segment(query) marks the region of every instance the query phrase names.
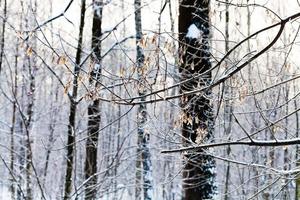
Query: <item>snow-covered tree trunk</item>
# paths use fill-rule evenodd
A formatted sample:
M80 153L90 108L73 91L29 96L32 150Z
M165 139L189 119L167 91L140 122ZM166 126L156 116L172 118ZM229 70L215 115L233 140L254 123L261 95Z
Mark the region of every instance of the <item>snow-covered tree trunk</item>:
M180 57L180 65L181 81L186 81L180 86L181 93L185 93L210 84L211 79L210 44L209 46L210 34L209 9L210 1L194 0L182 0L179 6L179 25ZM203 143L213 138L213 120L211 103L209 98L211 91L206 91L205 94L199 94L185 95L181 98L182 118L182 134L184 138L183 145L188 146L192 143ZM205 154L205 150L190 152L184 155L183 184L183 199L186 200L212 199L216 189L214 182L215 172L214 174L215 162L211 156Z
M252 183L251 187L245 188L247 194L248 193L252 191L255 195L258 191L259 179L259 173L257 168L253 168L252 171L252 176L251 178L251 173L248 173L248 179L252 178ZM251 123L252 123L250 131L251 132L255 131L259 126L260 124L260 118L256 115L259 113L252 113L250 114L251 118ZM255 83L255 80L253 80L253 64L249 62L248 69L248 76L249 88L254 88L253 84ZM252 27L251 20L251 11L249 5L247 8L247 35L248 37L251 33L251 25ZM258 147L251 147L251 152L252 162L254 163L258 163L259 159L257 155L258 149ZM251 53L251 47L250 40L247 40L247 51ZM256 98L254 95L253 98L249 102L250 105L256 106L255 104ZM250 4L249 0L247 0L247 4ZM254 188L252 189L249 188Z
M50 95L51 100L50 104L50 108L53 108L53 110L50 114L50 123L48 127L49 133L48 141L46 150L45 159L45 164L43 170L43 178L42 187L44 188L47 182L47 178L50 161L50 157L55 140L54 135L56 123L57 123L59 114L59 110L57 105L54 104L58 102L59 90L58 88L54 88L55 84L55 79L51 75ZM53 1L49 0L49 8L50 14L52 17L53 13ZM54 35L55 34L51 33L51 44L53 47L53 39ZM53 24L50 24L51 29L53 29ZM47 189L45 187L45 193Z
M87 181L85 188L85 200L91 200L96 199L97 191L96 184L97 186L97 175L96 177L97 169L97 161L98 143L99 133L101 118L100 101L96 94L97 89L100 85L101 75L101 52L102 20L103 0L93 0L93 7L94 11L93 13L92 36L92 47L93 53L92 58L93 68L90 73L89 77L90 91L91 102L89 103L88 110L88 137L86 143L86 150L85 173L85 178Z
M289 188L290 183L288 179L288 177L287 175L284 179L282 186L283 188L283 198L281 199L286 200L291 199ZM288 147L284 147L283 159L283 163L284 165L283 169L287 171L290 170L290 159L289 154ZM283 139L288 139L289 133L289 119L288 116L285 120L285 138ZM289 100L289 84L285 84L285 87L283 87L285 91L283 92L285 93L284 96L286 102L290 101ZM288 102L285 106L285 114L288 115L289 111L289 106Z
M17 181L20 186L21 187L17 187L17 192L16 190L17 196L17 200L21 200L25 198L27 198L26 197L23 190L24 186L24 177L23 175L25 171L25 147L24 149L25 144L24 140L25 138L24 129L24 125L22 119L22 114L20 111L16 119L17 120L16 125L16 130L18 130L17 134L19 134L20 135L18 141L18 153L17 157L18 169L19 173L18 174ZM25 84L25 77L24 70L25 72L24 65L23 65L21 70L20 71L20 77L22 77L21 81L20 82L20 101L19 106L23 107L25 103L25 89L26 91ZM23 28L24 5L22 0L20 3L21 10L20 21L20 30L24 29Z
M300 174L297 174L296 178L295 182L296 180L295 196L295 200L300 200ZM296 147L295 161L296 159L296 167L300 167L300 149L298 144ZM299 114L297 111L295 114L296 137L299 137L299 119ZM296 98L294 101L294 109L296 110L298 108L298 104ZM297 85L294 81L293 84L294 92L298 91L297 90Z
M19 141L19 145L18 160L19 169L18 180L18 184L21 186L17 188L17 200L22 200L25 198L26 198L24 189L25 187L24 183L25 177L24 179L25 167L25 144L24 140L25 136L24 131L24 126L20 116L17 122L19 130L20 137ZM22 90L21 99L24 99L24 87L22 87Z
M25 141L26 147L26 199L31 200L33 199L33 189L34 189L32 181L33 165L33 156L32 143L34 142L32 138L32 132L34 109L35 104L36 82L37 60L32 54L33 51L36 51L37 47L37 39L34 37L31 41L27 41L26 45L25 66L28 71L28 80L29 84L27 90L27 97L26 114L23 119L25 130L26 137ZM28 5L28 10L32 10L33 16L26 16L25 21L25 25L28 29L33 23L34 19L37 13L37 3L35 0L32 5Z
M232 96L232 82L230 78L228 81L230 83L224 83L224 93L225 97L224 110L224 128L226 137L229 141L231 139L232 119L233 106L232 103L233 100L231 100ZM225 52L226 54L229 50L229 0L226 0L225 19ZM225 167L225 177L224 200L228 200L229 198L230 167L231 169L230 162L229 162L228 161ZM226 146L226 151L225 153L227 157L229 157L231 153L231 149L230 144L227 148ZM225 64L225 68L228 69L230 64L226 59Z
M78 104L77 100L78 88L78 80L80 73L80 63L82 50L83 30L84 26L85 10L85 4L86 4L85 0L82 0L81 3L80 24L79 28L79 32L78 43L76 51L75 63L73 77L73 84L72 93L70 96L70 106L68 126L67 149L67 162L65 178L64 193L64 200L68 200L70 197L72 190L72 180L74 160L75 155L74 154L75 144L76 146L75 137L75 133L76 135L75 129L77 105Z
M140 104L138 108L137 119L138 135L137 148L136 173L136 199L151 200L153 194L152 175L152 166L150 156L150 152L149 145L150 135L145 128L147 123L147 113L146 104ZM145 77L144 54L142 45L143 41L142 25L141 14L141 0L134 0L135 16L136 42L136 66L138 74L138 95L142 96L146 94L146 82ZM145 97L141 97L139 101L145 101L146 99ZM143 188L143 196L141 194Z
M56 88L53 87L55 86L54 81L52 76L51 79L51 87L50 98L53 99L50 103L50 107L53 108L53 112L52 110L49 117L50 119L50 123L48 127L49 133L48 139L46 147L45 160L45 164L43 170L43 183L42 181L43 189L47 182L47 178L50 164L50 157L53 150L54 142L55 142L55 138L54 136L56 124L58 120L59 112L58 106L53 104L52 102L59 102L59 90L56 86ZM46 187L45 190L47 190Z
M12 115L10 131L10 172L12 177L11 178L11 183L10 187L11 199L14 200L15 200L15 190L16 192L15 184L16 184L14 179L15 167L15 131L16 127L17 107L18 87L18 61L19 47L18 43L19 39L17 39L16 52L15 51L14 70L14 83L12 86L12 88L14 99L12 107Z
M274 168L275 154L275 147L266 147L265 150L265 154L263 159L264 161L264 165ZM265 136L266 140L276 140L275 136L276 132L274 128L271 127L265 130ZM272 191L272 188L267 188L269 189L264 190L262 194L264 200L274 199L273 198L274 194L273 196L274 191ZM266 185L272 184L273 182L273 178L274 174L270 173L266 173L266 174L263 178ZM266 64L269 74L273 73L272 72L272 65L270 65L270 58L269 53L267 53L267 57ZM272 110L272 112L268 120L272 121L276 121L277 110ZM273 102L271 101L266 101L266 108L271 110L273 107L272 108ZM271 94L271 99L278 99L280 92L276 93ZM270 126L269 121L265 121L265 126ZM267 81L272 81L271 79Z

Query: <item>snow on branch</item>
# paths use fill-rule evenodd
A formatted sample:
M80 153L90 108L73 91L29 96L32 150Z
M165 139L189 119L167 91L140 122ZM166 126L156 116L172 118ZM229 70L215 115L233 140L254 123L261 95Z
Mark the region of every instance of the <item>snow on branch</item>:
M300 144L300 138L292 138L294 139L280 140L263 140L241 141L224 142L205 144L195 146L180 148L176 149L166 150L161 151L161 153L172 153L188 151L193 150L198 150L206 148L210 148L222 146L233 145L238 145L257 146L265 146L263 147L272 146L270 147L278 146L295 145Z

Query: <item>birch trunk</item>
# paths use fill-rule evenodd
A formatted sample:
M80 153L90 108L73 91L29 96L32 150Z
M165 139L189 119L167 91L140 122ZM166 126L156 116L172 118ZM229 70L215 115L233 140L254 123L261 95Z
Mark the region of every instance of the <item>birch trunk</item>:
M150 151L149 146L150 134L146 131L147 117L147 111L146 104L140 104L138 108L137 119L137 126L138 130L137 135L138 138L137 143L137 149L136 172L136 199L151 200L153 195L152 176L152 165L150 157ZM141 13L141 0L134 0L135 15L135 19L136 41L136 64L138 75L138 93L141 97L146 94L146 89L145 71L144 60L145 58L142 46L143 40L142 26ZM139 100L144 101L146 100L143 96ZM143 195L141 194L143 190Z
M32 56L30 51L36 50L37 45L36 44L36 37L35 39L34 37L32 42L28 42L26 46L27 47L26 58L27 63L26 63L28 70L29 87L27 91L28 100L27 104L26 113L26 118L23 119L25 128L26 138L25 142L26 144L26 199L28 200L32 200L33 198L33 188L34 188L32 183L33 163L33 158L32 145L33 141L31 137L32 133L31 132L33 120L34 108L35 101L36 81L36 72L37 68L36 64L36 59ZM34 16L36 16L37 10L37 5L36 1L34 1L33 8L28 7L29 11L31 8L33 12L33 16L29 16L25 17L26 23L27 28L31 22L32 24L32 21Z

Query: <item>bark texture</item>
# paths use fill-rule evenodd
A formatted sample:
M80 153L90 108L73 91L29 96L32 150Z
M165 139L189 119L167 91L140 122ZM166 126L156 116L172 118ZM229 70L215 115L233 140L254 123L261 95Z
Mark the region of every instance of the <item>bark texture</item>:
M75 138L75 128L76 116L77 104L78 84L78 80L80 73L80 62L82 50L82 46L83 30L84 26L85 10L85 4L86 4L85 0L81 0L81 10L79 32L78 43L76 53L75 63L74 70L73 84L72 93L70 97L70 108L68 129L67 148L67 162L65 179L64 196L64 200L70 199L71 194L72 190L72 179L74 160Z
M233 108L233 104L231 99L233 95L232 92L232 87L231 89L232 82L229 78L228 83L224 83L224 93L225 97L224 108L224 130L228 140L231 140L232 118ZM225 52L226 54L229 50L229 0L226 0L225 11ZM231 166L229 161L226 165L225 170L225 181L224 196L224 200L226 200L230 199L230 182ZM226 156L229 157L231 153L231 149L230 144L226 149ZM227 70L230 64L226 59L225 63L225 67Z
M297 174L295 182L296 182L295 195L295 200L300 200L300 174ZM299 136L299 114L297 111L295 114L296 137L298 138ZM299 159L300 153L300 149L298 144L296 147L296 153L295 157L296 163L296 167L300 167L300 157ZM297 109L298 107L298 105L297 100L294 100L294 109ZM294 91L296 91L296 83L294 83Z
M96 199L97 191L97 174L97 161L98 143L99 133L101 118L100 101L95 95L99 86L101 79L101 42L102 30L101 28L102 24L102 20L103 0L94 0L93 3L94 12L93 16L92 35L92 47L93 53L92 60L94 68L91 70L90 77L90 96L92 100L88 107L88 136L86 144L86 150L85 173L85 177L87 181L85 189L85 200L91 200Z
M146 104L140 104L138 108L137 119L138 135L137 148L136 173L136 191L135 195L137 199L151 200L153 195L152 176L152 165L150 155L149 143L150 139L150 135L145 128L147 123L147 111ZM144 65L145 58L142 45L143 41L142 25L141 12L141 0L134 0L135 16L136 42L136 64L138 75L138 93L141 97L146 94L145 66ZM147 99L143 97L139 100L144 101ZM143 195L141 194L143 190Z
M4 53L5 41L5 33L6 27L5 29L7 17L7 0L4 0L3 14L2 27L1 39L0 48L0 74L1 74L3 62ZM1 5L1 0L0 3Z
M211 74L210 49L209 44L210 36L209 13L209 7L210 1L194 0L184 0L180 3L179 12L179 16L180 64L180 70L182 81L190 80L181 85L181 94L209 84L211 80ZM185 95L181 98L182 118L183 123L182 128L182 134L184 138L184 143L187 147L192 143L203 143L213 138L213 121L212 110L209 99L210 91L205 93ZM215 192L214 177L215 162L211 156L205 154L205 150L190 152L184 155L183 184L183 199L186 200L212 199Z

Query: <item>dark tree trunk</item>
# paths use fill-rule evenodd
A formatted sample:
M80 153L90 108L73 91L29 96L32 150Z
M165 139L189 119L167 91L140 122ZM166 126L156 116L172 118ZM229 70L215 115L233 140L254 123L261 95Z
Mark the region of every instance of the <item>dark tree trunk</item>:
M86 150L85 173L85 179L88 180L86 184L85 191L85 200L91 200L96 199L97 191L96 184L97 186L97 163L98 141L99 133L101 118L100 111L100 100L95 95L100 83L101 75L101 44L102 28L101 30L102 23L102 19L103 1L101 0L98 1L94 0L93 3L94 12L93 14L92 37L92 47L93 53L92 60L94 67L91 71L90 76L90 93L91 101L88 107L88 135L86 143Z
M179 12L179 17L180 63L180 70L182 81L194 78L181 85L181 94L209 84L211 80L211 72L210 53L209 42L210 38L209 9L210 1L196 0L184 0L180 3ZM182 130L182 134L184 138L184 145L188 146L191 143L203 143L213 138L213 120L211 104L209 98L211 92L207 90L206 94L202 94L184 95L181 99L182 117L183 121ZM198 151L184 155L183 186L183 200L190 200L211 199L215 193L214 176L215 160L210 156L205 154L203 149Z
M0 52L0 75L2 70L2 69L4 53L5 41L5 29L7 17L7 0L4 0L3 14L2 31L1 35Z
M73 82L73 87L72 94L70 98L70 108L68 129L67 148L67 163L65 179L64 195L64 199L66 200L70 198L71 190L72 192L72 179L74 160L75 154L74 156L75 142L75 126L76 118L77 102L78 84L78 80L80 73L80 62L82 50L82 44L83 34L84 22L86 7L85 9L85 4L86 4L85 0L82 0L81 7L79 33L78 44L76 53Z

